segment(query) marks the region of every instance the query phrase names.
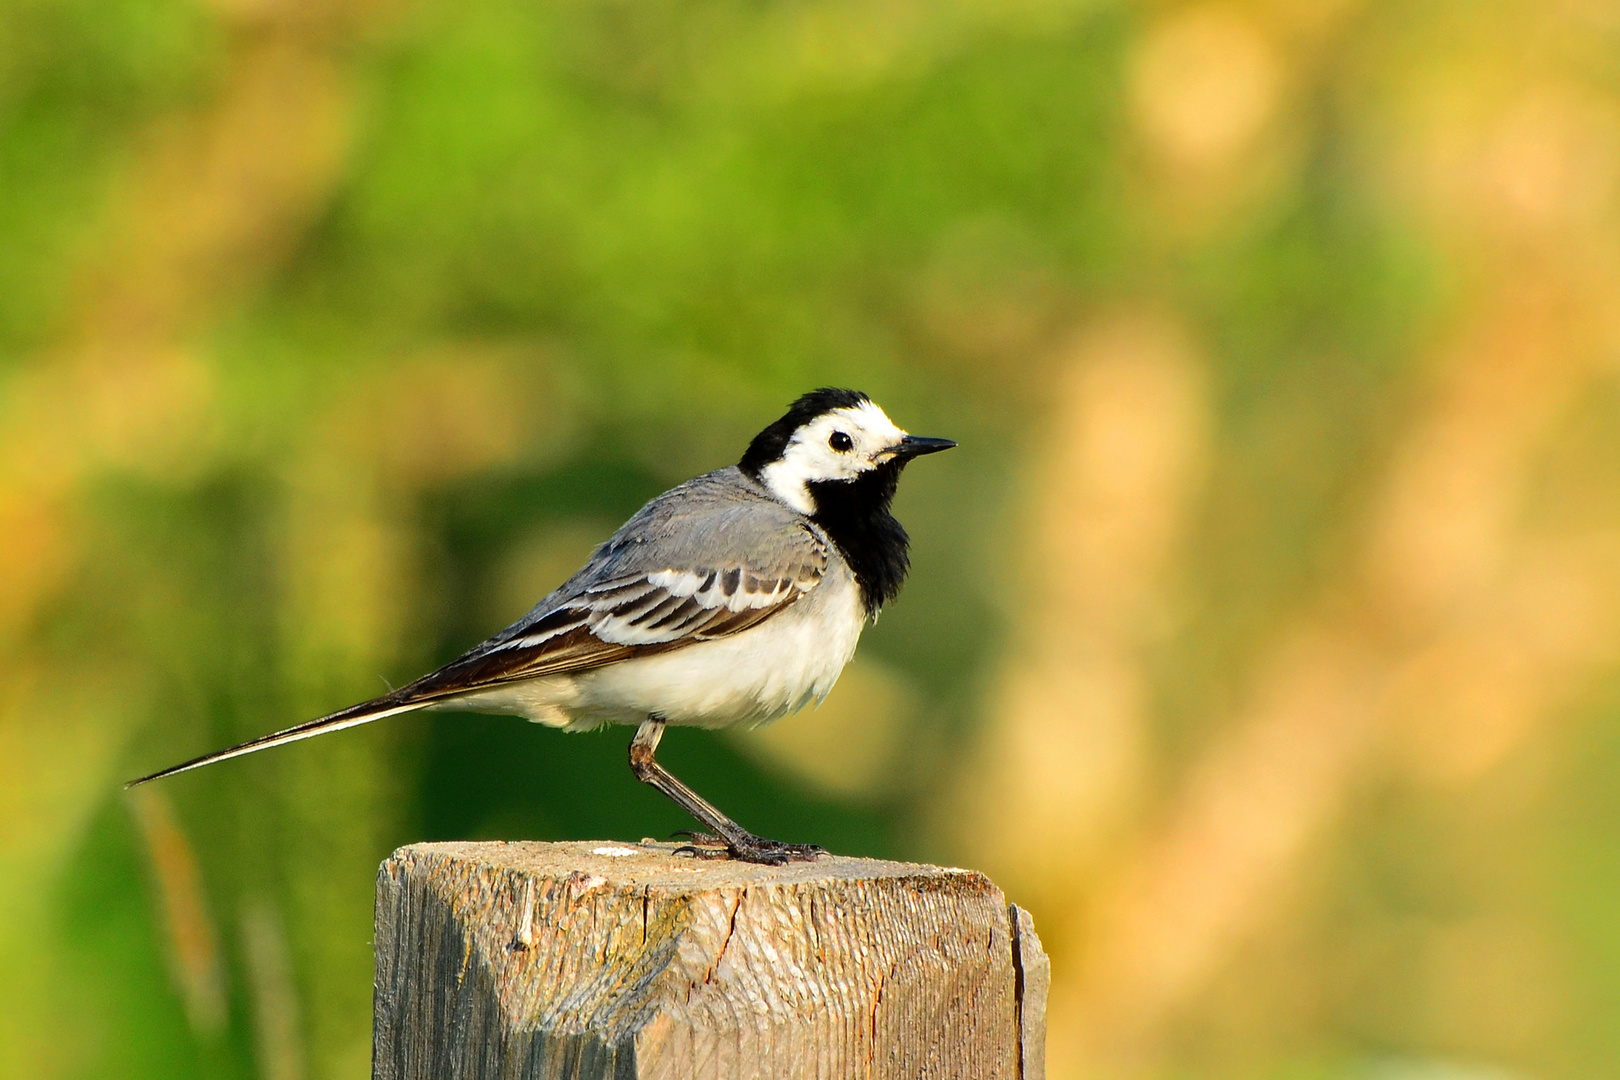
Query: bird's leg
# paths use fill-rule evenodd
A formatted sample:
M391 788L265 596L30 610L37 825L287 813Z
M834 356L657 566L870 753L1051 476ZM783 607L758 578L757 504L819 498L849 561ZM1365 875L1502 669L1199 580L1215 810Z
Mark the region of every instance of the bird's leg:
M792 861L809 861L826 852L816 845L790 844L758 837L737 824L656 762L654 752L664 732L665 720L653 714L640 725L629 747L630 765L638 779L652 786L685 810L718 837L731 857L744 862L779 865ZM701 849L693 848L693 854L705 855Z

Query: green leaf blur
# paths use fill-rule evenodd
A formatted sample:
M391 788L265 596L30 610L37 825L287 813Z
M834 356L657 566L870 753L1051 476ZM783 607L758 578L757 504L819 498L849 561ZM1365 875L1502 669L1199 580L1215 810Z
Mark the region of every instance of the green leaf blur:
M905 428L962 444L909 470L897 506L913 537L914 574L825 707L759 732L671 732L660 758L753 830L857 854L979 865L1031 911L1054 959L1050 1060L1054 1078L1574 1078L1609 1074L1620 985L1616 658L1620 655L1620 86L1620 24L1610 3L1310 2L520 0L0 0L0 1076L358 1078L369 1071L372 874L390 849L419 839L661 837L690 823L629 775L624 729L571 737L505 717L417 714L225 764L125 795L122 780L374 695L452 657L522 613L646 498L728 462L800 391L826 384L864 388Z

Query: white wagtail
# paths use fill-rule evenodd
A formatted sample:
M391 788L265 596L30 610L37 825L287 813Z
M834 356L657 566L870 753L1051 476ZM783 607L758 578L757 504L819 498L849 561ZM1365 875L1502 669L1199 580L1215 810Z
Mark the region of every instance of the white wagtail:
M743 829L654 761L666 723L714 728L770 721L825 698L854 652L862 629L899 590L909 566L907 533L889 511L900 473L910 458L955 447L951 440L908 435L863 393L826 387L804 395L753 440L739 463L696 478L653 499L592 554L584 566L520 620L437 670L383 696L132 781L130 786L290 742L423 708L508 713L575 732L610 723L638 724L629 754L633 773L681 806L713 833L692 834L701 854L725 852L740 860L772 864L815 857L822 848L763 839Z

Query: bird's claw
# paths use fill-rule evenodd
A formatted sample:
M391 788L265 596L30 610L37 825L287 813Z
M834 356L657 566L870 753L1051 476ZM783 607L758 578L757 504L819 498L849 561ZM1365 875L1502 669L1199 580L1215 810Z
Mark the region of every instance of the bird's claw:
M694 857L709 859L727 858L751 864L781 866L789 863L814 861L828 851L818 845L788 843L750 836L736 843L726 843L723 848L707 847L700 849L693 847L690 852Z
M766 865L783 865L794 862L811 862L826 854L826 849L814 844L796 844L773 841L764 841L759 844L750 844L729 849L729 854L738 861Z
M703 846L701 847L689 844L675 848L670 854L677 856L683 856L705 860L723 860L732 858L730 851L724 847Z
M720 836L704 831L683 829L670 833L671 837L683 837L691 842L675 849L671 854L710 860L725 859L731 857L726 841Z
M670 854L709 860L733 858L741 863L754 863L759 866L785 866L789 863L811 863L826 854L826 848L818 844L785 844L779 840L767 840L763 837L749 836L734 843L710 832L696 832L691 829L684 829L671 835L688 837L693 843L680 845Z

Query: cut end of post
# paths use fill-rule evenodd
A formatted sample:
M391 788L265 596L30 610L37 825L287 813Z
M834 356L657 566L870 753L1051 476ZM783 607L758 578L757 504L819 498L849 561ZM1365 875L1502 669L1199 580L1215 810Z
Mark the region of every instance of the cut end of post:
M378 880L374 1078L480 1077L917 1076L1039 1079L1043 1073L1046 961L1028 919L982 874L956 869L834 856L777 867L677 856L675 844L596 842L438 843L403 847L382 865Z

